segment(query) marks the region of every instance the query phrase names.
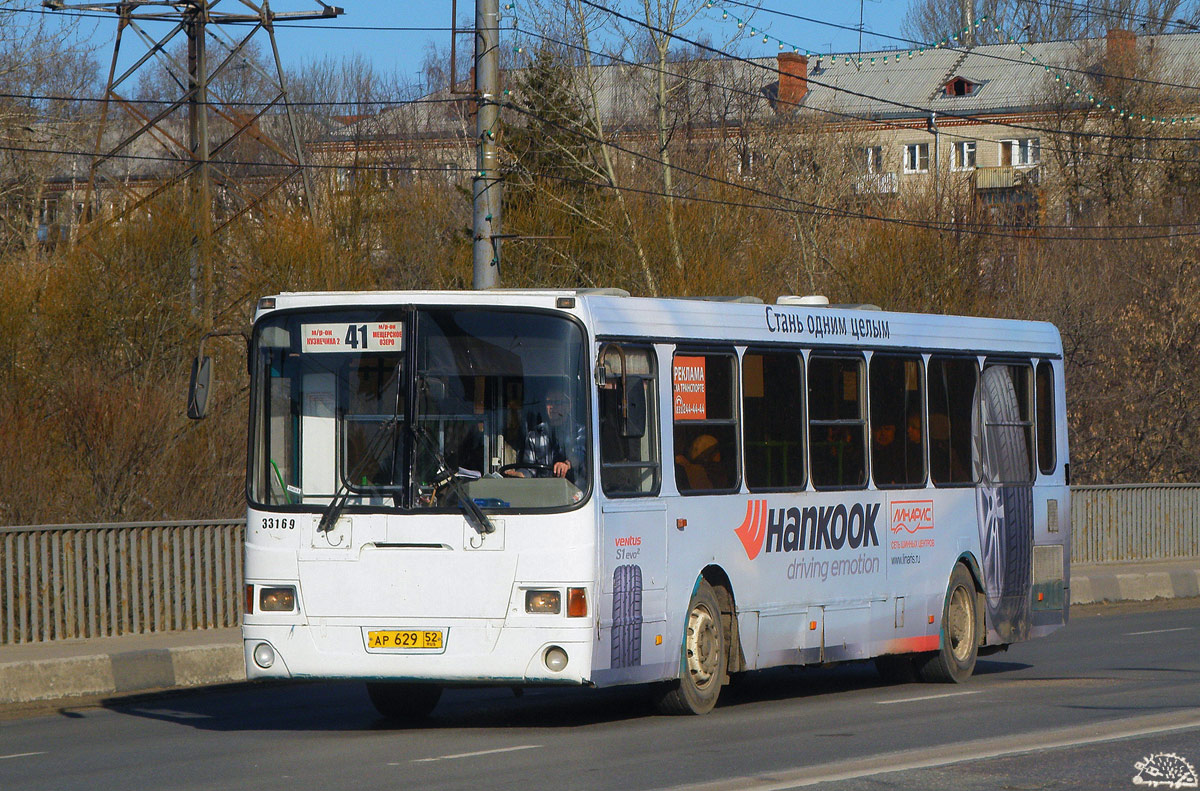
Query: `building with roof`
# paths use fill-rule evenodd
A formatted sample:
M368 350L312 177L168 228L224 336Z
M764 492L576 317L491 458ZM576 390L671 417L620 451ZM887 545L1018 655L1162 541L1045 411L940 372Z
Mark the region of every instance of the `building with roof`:
M672 145L682 147L702 141L727 145L730 171L745 177L753 174L758 142L751 130L769 130L776 140L793 124L845 136L858 174L851 187L859 196L894 197L938 182L972 191L981 204L1031 206L1069 167L1077 167L1089 150L1088 137L1101 123L1128 122L1127 137L1189 137L1187 124L1200 112L1200 76L1197 72L1200 32L1141 36L1113 29L1105 38L819 55L782 52L775 58L735 58L674 61L668 64ZM402 164L421 162L468 175L474 158L472 98L445 91L346 127L310 144L316 160L349 163L381 158ZM563 71L584 129L604 129L605 140L646 150L656 144L655 105L647 64L612 61L586 69L574 65ZM518 104L532 105L522 93L529 69L506 71L503 82ZM521 125L529 113L508 112L507 123ZM1141 143L1142 152L1155 148L1153 142Z

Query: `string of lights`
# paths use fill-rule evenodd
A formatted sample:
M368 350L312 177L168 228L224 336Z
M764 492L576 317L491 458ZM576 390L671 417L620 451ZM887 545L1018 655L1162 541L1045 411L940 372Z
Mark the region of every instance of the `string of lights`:
M656 73L660 71L673 79L680 79L710 89L748 97L757 101L762 99L761 93L703 79L685 70L675 71L664 71L653 64L628 60L610 52L601 52L585 48L581 45L524 28L518 28L517 32L549 43L612 62ZM900 121L887 121L827 108L816 108L819 112L831 118L842 119L850 123L866 123L882 129L898 130L912 127ZM1058 146L1053 143L1041 142L1041 150L1060 153L1069 158L1090 157L1105 159L1126 160L1130 155L1125 152L1100 150L1085 151ZM1156 155L1146 151L1142 151L1137 154L1140 161L1177 165L1181 160L1177 157ZM954 132L954 127L941 127L938 135L961 141L976 143L980 142L976 136ZM1018 128L1029 130L1043 131L1050 135L1069 134L1069 131L1024 125ZM975 123L1008 127L1014 126L1008 122L991 121L981 117L970 119ZM1146 138L1132 136L1114 136L1113 140L1140 141ZM524 54L524 47L517 45L513 50ZM506 90L506 95L510 95L512 91ZM932 111L925 109L924 115Z
M858 27L839 24L758 5L753 5L742 0L715 0L716 5L741 7L780 17L798 20L813 24L851 31L857 31ZM1117 82L1148 85L1181 90L1200 91L1200 86L1191 85L1127 74L1113 74L1104 77ZM1029 61L992 52L976 47L957 47L944 44L939 48L962 54L968 53L975 57L1001 62L1025 64ZM921 48L928 49L934 48L936 44L884 33L871 31L873 37L897 42L904 45L899 50L915 50L920 57ZM1076 74L1083 78L1094 76L1094 73L1084 68L1075 68L1060 63L1053 67L1062 74ZM980 18L980 24L985 24L986 15ZM811 57L821 53L809 52ZM938 41L945 41L951 37L947 36ZM1012 37L1005 35L1006 40Z
M927 50L948 49L952 51L977 53L977 50L960 50L951 45L963 40L969 31L977 31L986 23L996 33L1006 38L1008 43L1015 44L1032 65L1039 66L1057 82L1061 83L1081 101L1086 96L1088 104L1102 110L1106 109L1122 118L1136 118L1147 123L1157 125L1191 124L1197 120L1197 116L1164 117L1150 116L1117 106L1114 100L1094 93L1077 83L1073 84L1068 74L1077 70L1066 70L1042 61L1023 43L997 25L991 24L985 15L977 21L954 32L933 43L887 54L852 57L848 54L840 56L824 55L834 67L840 62L858 69L900 63L906 54L908 60L923 57ZM780 51L802 52L809 57L822 57L821 53L814 52L749 26L749 35L756 37L761 34L763 43L775 42ZM718 5L745 5L734 0L706 0L705 7L711 9ZM748 22L735 15L731 17L739 30L747 27ZM731 16L726 9L721 15L724 20L730 20ZM1200 89L1190 86L1177 86L1199 91Z
M976 115L946 111L936 111L939 117L1025 130L1059 134L1082 138L1125 139L1143 141L1154 141L1193 142L1193 138L1176 136L1160 137L1141 135L1125 135L1094 131L1053 129L1010 121L999 122ZM598 9L616 18L671 38L700 50L731 60L743 63L778 76L785 76L778 68L754 59L734 54L682 35L677 32L663 29L609 8L592 0L577 0L581 4ZM809 84L816 85L834 92L882 103L928 117L933 109L878 96L836 85L816 79L810 75L807 79Z

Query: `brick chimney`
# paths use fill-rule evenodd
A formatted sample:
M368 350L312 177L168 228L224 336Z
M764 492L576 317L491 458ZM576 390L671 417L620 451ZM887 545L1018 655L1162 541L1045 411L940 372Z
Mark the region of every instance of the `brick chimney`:
M1107 32L1104 70L1106 74L1116 76L1128 76L1132 75L1137 64L1137 39L1136 34L1130 31L1121 29L1111 29Z
M781 112L793 108L802 101L808 90L807 78L808 64L808 57L797 53L781 52L777 57L779 76L779 84L776 110Z

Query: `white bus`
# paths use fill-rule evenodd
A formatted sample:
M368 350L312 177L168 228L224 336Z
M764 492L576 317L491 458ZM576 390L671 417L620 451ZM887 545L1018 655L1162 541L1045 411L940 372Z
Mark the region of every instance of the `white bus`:
M253 327L243 641L249 677L365 679L373 703L385 716L414 717L431 712L444 685L651 685L662 711L699 714L711 709L730 674L775 666L873 659L886 679L965 680L978 655L1061 628L1068 617L1069 484L1062 348L1058 330L1046 323L885 312L865 306L831 306L820 297L751 300L634 298L615 290L501 290L482 292L285 293L260 300Z

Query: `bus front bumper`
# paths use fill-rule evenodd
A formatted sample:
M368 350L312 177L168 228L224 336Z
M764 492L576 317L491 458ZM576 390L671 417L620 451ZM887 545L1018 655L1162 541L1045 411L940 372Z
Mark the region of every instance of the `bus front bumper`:
M437 624L406 624L402 627L342 623L320 624L245 624L243 630L245 661L248 679L279 678L352 678L434 682L453 684L588 684L594 631L589 623L552 629L503 626L503 621L474 619ZM378 645L403 632L440 632L440 648L409 648Z

